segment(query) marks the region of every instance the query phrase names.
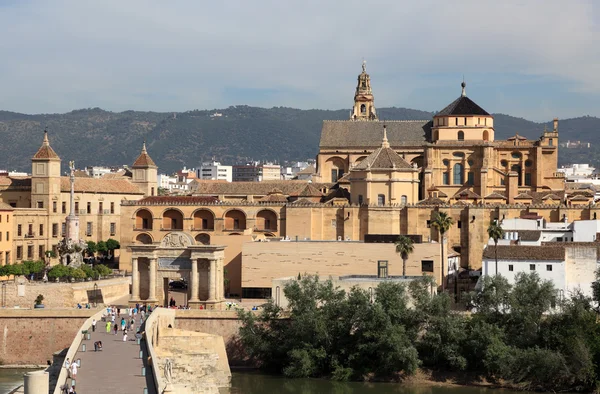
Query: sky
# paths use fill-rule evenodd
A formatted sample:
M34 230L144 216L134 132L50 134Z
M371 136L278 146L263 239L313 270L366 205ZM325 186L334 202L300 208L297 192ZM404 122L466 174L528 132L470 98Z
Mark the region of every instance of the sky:
M431 111L438 111L460 95L460 84L465 77L467 95L489 112L504 113L536 121L587 115L600 117L600 2L572 0L459 0L455 1L259 0L190 1L182 0L114 0L92 1L0 0L0 110L28 113L60 113L82 108L98 107L113 111L136 110L175 112L243 105L267 107L282 106L306 109L350 109L363 58L367 63L377 107L395 106Z

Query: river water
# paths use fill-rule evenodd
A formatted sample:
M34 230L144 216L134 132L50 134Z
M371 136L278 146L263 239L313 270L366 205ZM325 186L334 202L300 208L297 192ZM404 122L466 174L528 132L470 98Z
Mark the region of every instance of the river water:
M444 387L410 386L393 383L370 383L348 382L337 382L320 379L287 379L283 377L243 372L245 373L233 373L231 389L220 391L231 394L345 394L524 394L505 390L486 389L471 387ZM30 370L18 369L0 369L0 394L7 394L14 388L23 383L23 374Z
M409 386L396 383L371 383L349 382L337 382L319 379L288 379L278 376L272 376L255 373L233 373L231 388L229 394L266 394L270 393L287 394L518 394L512 391L459 386L453 387Z
M23 384L23 377L25 373L31 371L31 369L0 369L0 394L6 394L16 387Z

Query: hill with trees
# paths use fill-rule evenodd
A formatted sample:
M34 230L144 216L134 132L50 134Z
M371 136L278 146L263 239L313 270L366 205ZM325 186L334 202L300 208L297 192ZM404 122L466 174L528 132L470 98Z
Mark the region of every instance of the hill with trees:
M284 107L264 108L245 106L233 106L225 109L199 110L177 113L142 112L138 111L110 112L97 108L76 110L65 114L48 114L30 115L4 111L0 111L0 169L29 171L31 158L41 143L43 129L48 129L52 146L64 161L74 160L79 168L90 165L116 165L131 164L138 154L143 140L147 140L148 149L162 172L172 172L184 166L196 166L201 162L214 158L226 164L231 164L254 160L282 161L303 160L317 155L322 120L343 120L348 118L349 110L302 110ZM600 118L586 116L560 121L560 140L579 140L592 143L592 149L559 149L559 163L584 162L600 166L596 144L600 142L597 131L600 127ZM529 138L538 138L546 125L550 129L552 122L538 123L502 114L495 114L496 138L503 139L518 133ZM395 120L430 119L434 113L410 109L393 107L377 109L380 119Z

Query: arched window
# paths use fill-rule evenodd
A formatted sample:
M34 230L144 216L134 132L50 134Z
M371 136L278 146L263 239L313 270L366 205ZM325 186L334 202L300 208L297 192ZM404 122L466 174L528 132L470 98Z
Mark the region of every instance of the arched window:
M381 206L385 205L385 195L383 194L378 194L378 205Z
M401 198L401 204L403 204L403 205L407 204L407 197L406 195L402 195Z
M458 139L459 141L463 141L464 139L464 132L462 131L458 131Z
M366 106L365 104L361 104L360 110L361 112L361 114L366 114Z
M460 163L456 163L453 168L453 184L463 184L464 182L463 169L463 165Z
M489 139L489 134L488 130L484 130L483 133L483 139L484 141L488 141Z

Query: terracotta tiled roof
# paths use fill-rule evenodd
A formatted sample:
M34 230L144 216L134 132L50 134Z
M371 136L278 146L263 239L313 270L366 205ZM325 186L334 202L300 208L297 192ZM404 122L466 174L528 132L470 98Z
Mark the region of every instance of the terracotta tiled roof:
M556 200L560 201L560 198L554 194L552 193L550 193L542 198L543 202L544 201L549 199Z
M76 193L100 193L123 194L144 194L144 192L140 190L138 186L132 183L127 179L105 179L83 178L75 178L74 189ZM70 181L69 177L61 177L61 192L70 192Z
M525 260L548 261L563 261L565 258L565 249L564 245L533 246L515 245L497 245L498 259L507 260ZM483 256L484 259L494 259L495 257L494 246L487 246L484 251Z
M467 198L468 199L481 199L481 196L469 189L465 189L457 192L453 197L455 199Z
M318 197L323 196L323 193L315 187L310 183L306 185L306 187L296 196L301 197Z
M91 178L90 177L90 176L86 171L82 170L75 170L74 172L74 176L77 177Z
M193 193L199 195L208 195L212 196L227 195L243 195L241 196L252 195L265 196L275 188L280 189L285 196L293 196L297 195L304 190L308 183L307 181L274 181L252 182L226 182L204 181L191 181L194 186ZM311 183L314 187L319 189L323 187L329 188L333 185L330 183Z
M418 202L417 205L443 205L447 203L438 198L431 197L426 199L425 199Z
M292 202L291 204L299 204L297 205L306 204L312 204L316 203L305 198L302 198Z
M7 188L11 188L23 190L30 189L31 187L31 177L18 177L0 176L0 186Z
M52 148L50 147L48 138L47 133L48 132L44 131L44 137L42 145L33 157L33 159L52 159L59 160L60 158Z
M430 138L431 134L431 129L433 122L429 120L399 121L350 121L324 121L321 134L320 144L320 148L337 148L341 146L348 148L375 149L381 147L381 131L385 123L387 130L390 146L393 148L405 146L420 146L425 145Z
M315 172L315 166L311 164L305 168L297 172L297 175L303 174L301 175L310 174L314 174Z
M276 202L285 203L288 201L286 197L283 194L279 193L269 193L268 195L263 197L258 200L260 202Z
M489 194L484 198L487 199L501 199L506 200L506 197L503 195L497 192L493 192Z
M187 196L150 196L152 197L147 197L140 200L136 201L136 205L199 205L217 202L217 199L213 197Z
M587 197L582 195L577 195L568 199L571 201L590 201L591 197Z
M541 235L541 231L539 230L519 230L517 231L519 240L526 241L537 241L540 239Z
M335 199L345 199L349 201L350 199L350 194L347 189L340 187L330 191L322 200L323 202L327 202L332 200Z
M558 201L562 201L564 200L565 192L564 190L547 190L549 191L537 192L530 192L526 193L533 197L533 199L532 203L535 204L544 204L544 198L549 195L553 196L552 198L556 197L557 202Z
M141 153L135 161L132 167L156 167L156 165L149 155L148 155L145 142L144 142Z
M531 200L533 200L533 197L530 195L526 193L522 193L514 197L514 199Z

